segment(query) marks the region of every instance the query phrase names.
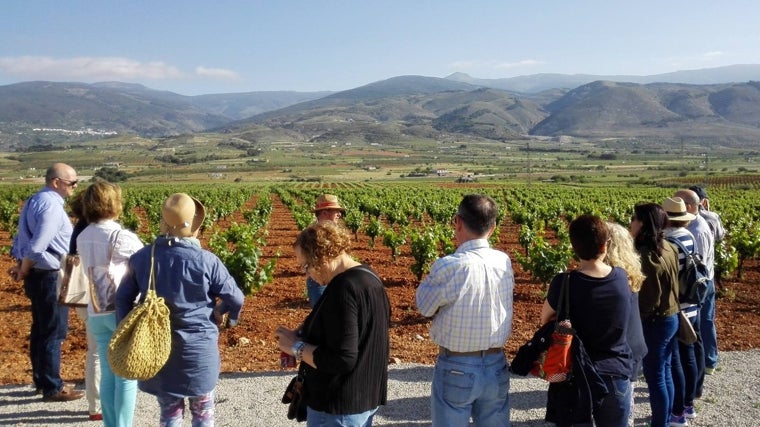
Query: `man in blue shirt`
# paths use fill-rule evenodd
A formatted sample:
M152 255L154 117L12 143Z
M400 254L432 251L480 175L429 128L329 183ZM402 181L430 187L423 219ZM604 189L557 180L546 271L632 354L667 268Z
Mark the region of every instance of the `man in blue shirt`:
M46 171L45 186L27 200L20 214L18 232L14 239L11 254L18 263L8 271L15 281L23 280L25 293L31 301L32 319L30 338L30 354L34 384L38 393L42 393L44 401L70 401L83 397L84 393L64 384L60 376L61 346L68 329L68 307L57 303L57 286L61 256L67 253L72 232L72 224L64 208L65 198L72 194L78 183L76 171L69 165L62 163L55 163Z
M695 191L687 189L681 189L674 194L675 197L681 197L685 202L687 211L697 217L686 226L694 237L695 251L701 255L703 262L707 268L709 278L704 298L699 311L700 319L700 335L703 351L695 356L705 361L700 366L699 376L697 384L696 397L699 398L703 396L704 375L714 373L718 360L717 336L714 323L715 305L714 258L715 238L713 232L708 222L699 212L700 205L700 197Z
M703 304L700 310L701 334L702 340L704 341L705 373L710 375L714 374L718 361L717 331L715 325L715 317L716 283L720 283L719 278L720 272L716 270L714 263L709 271L711 277ZM718 214L710 210L709 200L706 192L702 187L696 186L688 188L695 193L699 198L698 214L705 219L713 236L713 243L716 244L725 238L726 231ZM701 394L704 376L698 385L698 393Z
M454 233L458 246L454 254L438 259L432 266L429 274L420 284L416 293L417 308L424 317L432 317L430 337L439 347L439 354L435 366L431 397L432 426L437 427L467 427L471 416L475 426L510 426L509 375L503 347L510 335L513 312L514 277L510 259L504 252L491 248L488 240L496 226L498 207L491 197L478 194L465 195L453 219Z

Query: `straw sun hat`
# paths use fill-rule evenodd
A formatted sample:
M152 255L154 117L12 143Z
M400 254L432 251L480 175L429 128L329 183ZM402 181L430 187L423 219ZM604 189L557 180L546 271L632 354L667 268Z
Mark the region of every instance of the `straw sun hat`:
M662 202L662 207L666 212L670 220L677 221L688 221L693 220L697 217L693 214L687 212L685 202L679 197L675 197L671 198L667 198Z
M345 209L339 203L337 196L329 194L323 194L318 197L313 212L315 213L321 210L332 209L338 210L345 214Z
M160 233L167 234L177 237L191 237L200 229L205 217L205 209L201 202L194 198L184 193L175 193L168 197L164 203L162 209L162 218L160 226Z

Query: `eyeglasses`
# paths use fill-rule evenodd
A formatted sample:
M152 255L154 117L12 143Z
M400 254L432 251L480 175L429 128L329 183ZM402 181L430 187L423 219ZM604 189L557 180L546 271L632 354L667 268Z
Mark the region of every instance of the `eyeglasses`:
M72 187L77 185L79 181L80 180L69 180L58 177L55 178L61 181L62 181L67 184L67 185Z

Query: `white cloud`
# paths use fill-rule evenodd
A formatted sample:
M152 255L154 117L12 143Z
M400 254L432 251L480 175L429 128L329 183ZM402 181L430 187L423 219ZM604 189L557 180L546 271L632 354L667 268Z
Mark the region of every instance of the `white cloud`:
M725 53L721 51L713 51L711 52L707 52L702 55L703 59L710 60L722 57Z
M177 68L161 61L147 62L141 62L126 58L118 57L88 57L60 58L29 56L21 57L0 57L0 73L29 80L41 79L46 80L71 80L84 81L153 79L159 80L184 78L183 73Z
M219 68L209 68L201 66L197 66L195 70L196 75L203 77L208 77L216 79L229 80L241 80L240 76L237 72L230 70Z

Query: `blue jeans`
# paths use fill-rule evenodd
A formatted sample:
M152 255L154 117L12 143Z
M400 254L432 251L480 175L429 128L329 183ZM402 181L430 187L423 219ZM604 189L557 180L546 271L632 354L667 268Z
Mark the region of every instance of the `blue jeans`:
M59 272L55 270L42 270L32 269L24 280L24 289L27 296L31 301L32 322L30 336L30 356L32 368L33 381L36 388L42 391L45 397L56 394L63 388L63 382L60 376L61 350L61 345L67 334L69 310L67 306L60 305L57 301L57 284Z
M694 401L697 390L697 384L700 374L704 372L704 364L699 362L703 359L703 353L699 327L699 306L694 306L683 309L697 334L697 341L693 344L688 345L678 342L677 349L672 362L672 372L674 380L674 386L675 394L673 404L672 413L680 416L683 412L684 406L693 406Z
M483 427L510 426L509 375L504 353L494 353L481 356L447 356L439 353L434 370L431 399L432 425L436 427L457 427L468 426L471 415L476 426Z
M306 288L307 286L307 293L310 306L314 308L316 304L319 300L327 287L321 285L317 282L310 278L312 277L307 277Z
M593 408L593 417L594 423L573 424L573 426L580 427L604 426L605 427L628 427L629 418L632 411L632 384L630 378L605 375L601 376L610 393L602 400L601 404Z
M700 310L700 328L704 351L705 366L712 368L716 367L718 363L717 333L714 321L715 319L715 311L716 293L714 279L707 282L706 295Z
M188 398L190 409L192 416L191 427L213 427L215 423L215 409L214 394L213 391L203 395ZM157 398L160 410L160 427L182 427L184 424L183 420L184 416L185 404L184 398L179 398L167 395L158 395Z
M102 363L100 367L100 395L103 420L105 426L131 427L133 423L137 389L137 381L124 379L114 374L109 363ZM94 337L97 345L100 360L107 361L107 353L109 341L116 327L115 314L110 313L101 315L89 315L87 327Z
M371 427L374 416L378 408L371 409L371 410L356 414L331 414L315 410L307 406L307 414L306 427Z
M674 396L674 388L671 370L671 361L677 345L678 318L676 314L665 317L652 316L642 320L643 333L649 351L643 360L643 369L649 392L649 400L652 414L651 427L668 427Z

